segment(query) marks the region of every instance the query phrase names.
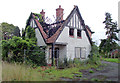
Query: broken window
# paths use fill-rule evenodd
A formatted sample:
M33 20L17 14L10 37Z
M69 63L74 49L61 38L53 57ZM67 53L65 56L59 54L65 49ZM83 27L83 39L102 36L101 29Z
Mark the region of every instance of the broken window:
M77 32L77 37L80 38L81 38L81 30L78 29Z
M69 29L69 34L70 36L74 36L74 29L72 28Z

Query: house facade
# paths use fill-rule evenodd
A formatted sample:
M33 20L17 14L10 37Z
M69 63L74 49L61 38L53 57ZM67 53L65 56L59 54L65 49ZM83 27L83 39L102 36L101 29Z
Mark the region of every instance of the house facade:
M73 10L71 12L65 20L63 20L63 13L64 9L59 6L60 7L56 9L56 22L51 24L47 24L45 21L45 12L43 10L40 12L40 15L34 13L31 13L31 14L28 20L27 25L27 26L29 25L34 28L35 28L35 30L37 41L37 45L40 46L46 46L46 59L48 64L53 64L54 58L55 60L55 62L58 63L58 60L64 60L64 58L67 58L67 60L77 58L82 59L80 60L87 59L89 54L90 54L92 42L91 39L92 32L88 26L86 25L85 24L83 19L80 13L78 6L74 6ZM41 14L42 18L42 22L40 16Z

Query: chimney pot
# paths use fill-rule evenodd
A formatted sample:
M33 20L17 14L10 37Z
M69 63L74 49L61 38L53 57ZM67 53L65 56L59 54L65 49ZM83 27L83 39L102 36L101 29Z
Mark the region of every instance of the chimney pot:
M60 5L59 4L59 8L56 9L56 21L62 21L63 19L63 13L64 9L60 7L62 6Z
M76 6L77 5L74 5L74 9Z
M45 13L43 9L42 10L40 13L42 16L43 20L45 20Z
M59 5L59 8L61 8L61 5Z

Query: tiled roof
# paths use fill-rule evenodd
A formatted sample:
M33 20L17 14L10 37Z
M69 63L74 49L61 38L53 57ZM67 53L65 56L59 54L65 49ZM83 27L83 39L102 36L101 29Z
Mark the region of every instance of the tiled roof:
M46 40L48 36L47 35L44 31L41 25L37 19L35 19L34 19L42 35L45 40ZM31 15L34 17L35 18L35 15Z

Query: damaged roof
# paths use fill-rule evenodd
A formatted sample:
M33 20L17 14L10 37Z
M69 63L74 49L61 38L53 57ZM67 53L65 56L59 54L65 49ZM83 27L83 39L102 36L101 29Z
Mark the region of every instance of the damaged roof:
M55 42L64 28L64 26L66 26L70 20L72 16L75 12L76 10L78 12L80 20L83 26L84 30L85 31L89 41L92 46L92 42L88 32L85 26L84 21L82 18L82 17L78 8L78 6L75 6L71 12L66 19L66 20L59 21L55 23L51 24L48 24L43 21L40 15L33 13L32 12L28 20L28 22L30 18L33 18L42 36L46 44L50 44ZM27 25L30 25L28 23L27 21Z

